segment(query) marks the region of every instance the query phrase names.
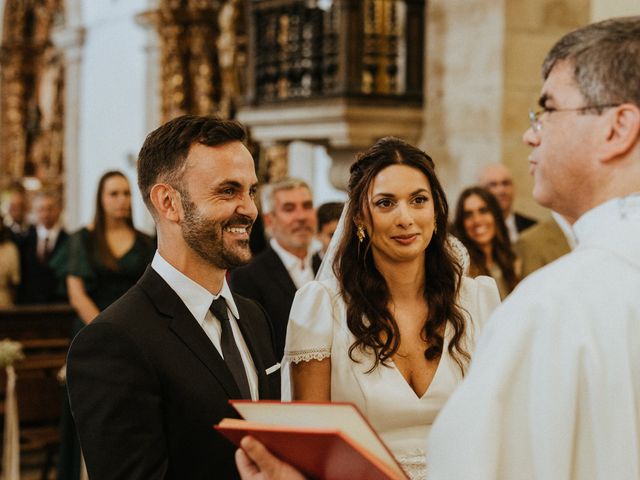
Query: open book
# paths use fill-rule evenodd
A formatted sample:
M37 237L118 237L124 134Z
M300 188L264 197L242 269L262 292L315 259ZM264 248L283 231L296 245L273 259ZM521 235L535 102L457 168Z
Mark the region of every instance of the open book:
M249 434L260 441L275 455L298 469L310 479L337 480L407 480L407 476L374 430L356 407L349 403L319 403L299 402L283 403L271 401L230 400L232 405L244 419L223 419L215 428L238 446L244 436Z

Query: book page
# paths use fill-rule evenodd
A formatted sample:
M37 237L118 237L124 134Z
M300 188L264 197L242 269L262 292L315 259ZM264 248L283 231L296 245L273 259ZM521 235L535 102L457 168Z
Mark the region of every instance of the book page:
M270 425L339 430L377 457L396 472L405 475L389 451L378 436L359 411L353 404L343 403L323 403L289 402L285 403L264 401L255 402L245 401L232 401L231 403L244 419L252 422Z

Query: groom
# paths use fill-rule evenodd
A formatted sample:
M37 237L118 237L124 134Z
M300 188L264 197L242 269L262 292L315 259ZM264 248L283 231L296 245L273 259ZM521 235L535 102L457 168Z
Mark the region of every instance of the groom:
M541 204L565 216L578 219L574 225L579 247L568 255L528 277L491 318L477 346L468 375L440 413L429 438L427 465L432 479L635 479L640 478L640 414L640 228L640 29L640 16L603 21L567 34L552 49L543 63L544 84L540 98L540 112L530 114L531 125L523 139L533 149L528 161L535 181L533 196ZM236 455L243 479L300 479L300 474L271 455L256 440L246 437Z
M253 159L244 144L245 131L238 122L199 116L181 116L160 127L148 136L138 156L138 180L140 191L157 225L158 249L152 263L138 283L76 335L68 356L68 384L70 399L90 479L233 479L239 477L233 461L233 446L212 428L224 417L235 416L228 399L279 399L279 366L274 354L274 335L264 311L251 300L232 294L225 279L226 269L249 261L249 233L257 212L254 197L257 182Z

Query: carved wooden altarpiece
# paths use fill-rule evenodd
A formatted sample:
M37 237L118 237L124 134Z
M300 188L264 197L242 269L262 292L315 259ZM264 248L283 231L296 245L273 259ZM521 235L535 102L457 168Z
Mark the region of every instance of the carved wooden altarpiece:
M158 34L160 53L160 78L161 114L162 123L181 114L196 114L200 115L217 114L225 118L234 118L238 100L243 95L244 69L246 62L246 42L243 0L161 0L158 9L146 12L138 17L141 23L153 26Z
M64 9L63 0L7 0L5 3L0 61L0 188L14 181L19 181L25 177L36 177L47 188L62 189L64 127L64 67L61 55L51 41L52 30L64 23Z

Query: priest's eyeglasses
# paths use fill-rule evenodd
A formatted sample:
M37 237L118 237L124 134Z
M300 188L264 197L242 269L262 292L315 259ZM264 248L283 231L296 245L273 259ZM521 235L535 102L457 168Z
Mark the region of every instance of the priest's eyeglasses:
M542 129L541 117L545 114L550 114L556 112L578 112L583 113L592 110L598 110L616 107L620 105L619 103L612 104L592 105L575 108L564 108L544 107L540 110L537 111L529 110L528 116L531 128L536 132L540 132ZM601 114L603 112L599 111L591 113Z

